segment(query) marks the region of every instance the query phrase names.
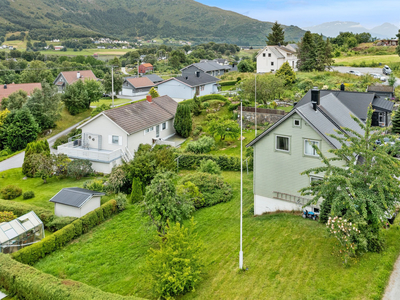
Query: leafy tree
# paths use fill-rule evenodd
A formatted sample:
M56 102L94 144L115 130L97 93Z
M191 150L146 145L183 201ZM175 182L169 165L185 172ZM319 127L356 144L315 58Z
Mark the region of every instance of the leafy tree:
M345 40L345 45L346 43L349 48L353 48L357 46L358 44L358 43L357 39L353 36L354 37L350 37Z
M247 59L244 59L239 63L237 67L239 72L254 72L255 68L253 63Z
M173 68L178 69L182 64L186 63L186 56L184 52L179 50L175 50L171 52L169 57L168 62Z
M26 92L22 90L19 90L11 94L6 98L2 99L0 106L1 105L1 110L7 109L11 111L14 110L18 110L22 108L28 100L28 96Z
M275 74L275 76L283 78L285 81L285 85L289 85L295 82L296 80L296 75L292 68L290 66L288 62L286 62L282 64L282 65L279 69Z
M25 148L27 144L35 140L40 129L34 118L30 112L27 108L22 108L22 109L14 111L8 114L2 128L0 128L0 138L2 141L4 147L8 147L13 151L21 150Z
M298 69L301 71L311 71L316 68L317 64L317 60L316 62L317 57L315 49L316 49L315 43L311 33L310 31L307 31L301 40L297 51L298 53Z
M43 130L55 127L55 122L62 116L60 115L61 109L61 95L57 92L57 87L48 83L44 81L42 84L42 90L35 89L30 98L26 101L26 106L30 111L34 117L40 128Z
M201 114L201 102L200 98L199 98L195 95L193 99L193 104L192 111L195 116L197 116Z
M146 263L146 269L152 279L153 283L154 291L157 297L165 299L173 299L173 297L187 292L194 291L196 285L200 281L202 269L204 265L200 253L203 248L203 246L195 231L195 222L192 220L187 228L177 223L169 222L164 237L158 237L159 246L155 249L151 248Z
M263 74L261 75L257 75L257 79L256 83L257 87L257 102L266 103L272 100L279 99L281 94L284 92L285 79L280 76L276 76L272 74ZM255 100L255 87L254 78L247 78L242 81L240 87L241 91L240 93L243 99Z
M92 173L93 173L92 164L89 160L79 159L75 159L69 163L67 167L67 175L76 179L77 180L81 179L83 177L87 176Z
M0 127L2 127L5 121L7 116L10 112L7 108L3 110L0 110ZM4 102L4 99L3 100Z
M273 31L267 35L267 42L266 40L267 45L273 45L284 44L284 30L282 26L276 21L272 27L271 30Z
M32 60L29 64L28 68L21 72L21 81L24 83L28 83L43 82L44 80L48 82L53 82L55 78L54 77L50 70L47 69L46 64L42 61L36 60Z
M220 139L224 141L226 137L234 138L233 139L237 138L240 134L240 128L236 121L230 120L222 120L218 119L211 121L211 122L209 126L209 130L212 135L215 136L215 135L220 136Z
M395 86L394 85L396 82L396 78L392 72L389 76L388 80L388 84L391 86Z
M34 141L27 144L25 151L24 162L22 166L22 173L27 176L30 177L34 177L35 173L37 169L37 166L35 166L36 161L31 161L33 160L29 158L34 154L41 154L50 157L50 149L47 140L43 140L45 141Z
M98 102L102 97L104 92L104 88L102 84L98 81L93 79L87 79L84 81L84 85L86 90L88 94L89 100L88 107L87 107L89 110L91 102Z
M30 170L33 175L33 177L38 176L42 179L44 184L48 183L47 182L47 178L51 177L53 175L54 169L54 161L52 157L48 155L45 155L41 153L35 153L31 155L30 155L28 159L29 159L32 169Z
M64 177L67 176L67 172L68 166L71 161L66 154L58 154L56 155L52 155L54 163L55 174L58 176Z
M144 200L140 205L143 214L149 216L151 222L156 228L160 235L165 235L168 220L173 223L180 222L184 219L188 218L193 213L194 209L193 203L182 197L177 194L175 184L174 185L175 175L171 172L164 172L156 175L147 188Z
M155 98L160 97L160 96L157 90L153 87L152 87L149 92L149 94L153 97L151 98Z
M113 58L113 59L109 61L110 64L115 67L119 68L121 67L121 63L119 59L116 57Z
M183 136L181 137L187 138L190 134L192 130L192 119L189 106L185 105L179 104L177 108L177 109L174 121L174 127L178 135Z
M125 179L126 175L123 169L124 168L118 167L114 168L113 169L108 180L108 187L112 193L119 193L122 186L123 186Z
M90 105L90 101L88 93L82 80L79 80L74 83L66 87L65 91L62 95L62 99L67 109L71 115L75 115L80 113L88 109Z
M122 87L124 80L122 76L114 73L114 93L117 94L121 91L122 91ZM105 92L110 93L112 92L112 77L110 73L106 73L104 76L103 80L103 84Z
M302 195L310 195L314 198L307 204L316 204L321 197L329 202L331 218L337 216L352 221L360 231L359 240L352 241L361 247L357 250L380 251L383 247L383 237L379 234L388 214L393 213L400 194L400 187L397 179L400 175L400 162L386 153L386 146L377 147L375 141L380 138L384 129L371 128L372 115L373 111L370 106L365 125L358 118L351 116L364 131L363 135L349 128L343 128L343 131L337 131L337 135L330 135L339 141L342 147L328 151L335 155L330 158L325 157L317 147L315 147L325 166L310 169L302 173L307 175L324 173L323 180L313 182L310 186L301 189ZM344 166L338 166L337 161L343 162ZM362 240L366 240L366 247L362 246Z
M400 42L396 48L396 52L400 57ZM397 35L396 36L399 41L400 41L400 30L399 30Z

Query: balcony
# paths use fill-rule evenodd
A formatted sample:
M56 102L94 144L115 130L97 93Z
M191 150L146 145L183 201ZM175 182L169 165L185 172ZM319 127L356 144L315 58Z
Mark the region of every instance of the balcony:
M121 149L113 150L114 151L109 150L89 148L84 148L78 140L75 140L59 146L58 147L58 154L66 154L69 158L76 159L85 159L87 160L108 163L117 159L120 158L123 154Z

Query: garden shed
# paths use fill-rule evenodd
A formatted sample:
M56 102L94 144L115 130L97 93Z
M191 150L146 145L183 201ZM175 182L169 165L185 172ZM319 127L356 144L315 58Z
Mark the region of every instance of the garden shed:
M106 194L99 192L81 188L74 187L72 188L64 188L53 197L49 201L55 203L55 215L62 217L75 217L79 218L101 206L101 196Z
M0 224L0 252L5 253L12 253L17 251L26 246L28 246L43 239L45 235L43 223L35 213L32 211L14 220L8 222L4 222Z

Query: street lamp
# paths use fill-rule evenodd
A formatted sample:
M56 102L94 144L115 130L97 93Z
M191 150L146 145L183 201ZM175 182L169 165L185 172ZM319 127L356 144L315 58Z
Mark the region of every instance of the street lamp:
M240 243L239 262L239 269L243 269L243 259L242 238L242 232L243 222L242 218L243 212L243 137L242 132L243 124L243 120L242 99L241 101L241 105L240 122L240 126L241 132L240 130L241 150L240 154L241 153L240 157L241 161L241 176L240 197Z

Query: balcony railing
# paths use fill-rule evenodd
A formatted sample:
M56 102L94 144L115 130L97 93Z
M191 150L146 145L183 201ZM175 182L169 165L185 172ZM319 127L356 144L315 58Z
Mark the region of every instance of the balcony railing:
M79 146L74 148L74 141L71 142L58 146L58 154L62 153L66 155L71 158L84 159L93 161L106 162L110 162L121 157L122 153L121 152L121 148L113 151L93 149L85 149Z

